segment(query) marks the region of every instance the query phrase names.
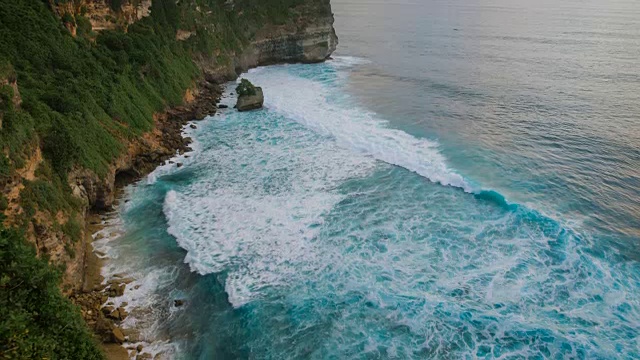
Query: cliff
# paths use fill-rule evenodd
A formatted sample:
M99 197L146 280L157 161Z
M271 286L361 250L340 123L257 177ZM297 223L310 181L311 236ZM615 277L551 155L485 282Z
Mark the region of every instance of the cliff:
M78 24L76 18L81 15L90 22L93 31L97 31L125 29L130 25L145 17L150 16L152 0L127 0L123 1L111 0L70 0L66 1L54 0L48 0L49 5L55 14L62 20L64 24L74 36L76 36Z
M334 18L328 1L317 1L300 5L294 9L292 20L285 24L278 25L268 24L257 31L250 44L236 59L236 72L245 70L256 66L287 62L297 62L310 63L324 61L334 52L339 42L333 26Z
M301 62L310 63L324 61L334 52L339 42L333 27L334 20L329 0L283 1L271 1L281 7L290 3L286 14L276 22L263 19L256 19L250 9L256 5L249 2L233 1L202 3L192 1L182 2L178 11L181 17L189 20L182 23L176 28L175 35L177 41L185 41L200 34L205 37L216 38L216 32L225 31L217 22L220 18L210 15L224 10L248 24L243 30L247 33L238 35L250 41L232 50L216 48L214 56L199 56L199 65L213 75L221 74L230 76L256 66L288 62ZM128 27L143 18L152 15L152 0L48 0L52 9L75 37L81 23L88 20L91 26L91 31L120 30L127 31ZM219 58L221 55L233 59L224 64L221 70ZM263 6L271 6L267 0Z
M0 0L0 148L0 254L4 253L6 231L17 231L6 239L17 239L19 235L35 246L35 254L62 270L62 291L68 295L84 291L86 261L90 250L86 221L88 213L109 209L113 205L117 186L139 178L178 152L186 151L190 140L181 138L181 127L189 121L215 112L220 93L219 84L254 66L288 62L320 62L328 58L338 44L329 0L207 0L44 0ZM33 321L26 325L32 334L52 337L55 321ZM0 286L0 295L12 288L15 294L25 286L16 274ZM31 355L41 357L51 353L43 351ZM75 326L56 328L67 332ZM36 314L39 309L31 309L25 313ZM37 335L25 335L28 340Z
M173 10L180 19L174 30L176 42L190 42L191 56L205 80L193 80L189 88L190 94L184 100L194 99L193 93L207 86L236 78L238 74L256 66L287 62L317 62L326 60L336 48L338 41L334 28L329 0L294 1L284 17L275 22L265 16L259 17L240 2L214 2L208 8L194 1L184 2ZM162 111L156 113L151 121L153 130L137 136L118 137L125 150L107 164L106 170L99 174L94 170L75 165L66 178L71 192L80 202L78 219L82 219L88 211L109 209L113 204L117 180L136 178L150 171L154 166L172 156L177 149L182 149L187 145L175 137L181 125ZM153 4L150 0L121 0L117 7L110 0L78 0L72 1L48 0L51 9L73 36L78 36L77 25L88 19L92 29L84 34L93 41L100 41L99 33L117 30L126 32L130 26L160 10L161 0ZM37 245L38 253L49 255L52 261L66 264L65 290L72 291L81 287L81 272L86 246L82 243L72 243L60 229L70 217L63 210L53 213L37 208L27 226L27 237ZM43 159L40 150L36 149L25 156L26 164L14 172L19 176L6 186L5 193L13 194L9 200L11 205L5 212L7 226L23 211L17 195L23 189L22 180L33 181L37 179L33 174ZM212 45L204 51L192 51L202 42L212 38L220 44L220 32L234 32L236 44L221 46ZM225 29L218 15L211 15L221 11L249 25L239 29ZM216 110L214 106L204 109L200 106L185 117L201 117ZM12 77L11 87L18 93L16 79Z

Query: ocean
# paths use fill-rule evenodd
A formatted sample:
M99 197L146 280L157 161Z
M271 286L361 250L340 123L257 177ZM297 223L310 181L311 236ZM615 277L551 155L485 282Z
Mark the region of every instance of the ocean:
M178 359L631 359L640 358L640 35L640 3L629 0L538 1L524 0L333 0L340 45L332 60L322 64L266 66L242 75L265 90L265 109L242 114L227 108L184 131L194 139L194 151L162 167L129 188L95 246L109 257L104 275L126 272L136 278L122 298L131 314L124 326L141 330L138 342L150 353ZM229 83L222 103L233 106L234 83ZM186 300L183 306L175 307L174 299Z

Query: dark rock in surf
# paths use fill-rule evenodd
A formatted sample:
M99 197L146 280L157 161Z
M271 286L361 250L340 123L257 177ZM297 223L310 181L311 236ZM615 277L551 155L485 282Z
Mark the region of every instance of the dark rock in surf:
M125 339L125 337L121 329L116 327L112 331L112 341L116 343L120 344L124 343Z
M126 287L126 284L111 284L108 291L110 297L118 297L123 295Z
M255 89L255 95L240 95L237 100L236 107L240 112L248 111L262 108L264 103L264 97L262 89L263 88L257 87Z

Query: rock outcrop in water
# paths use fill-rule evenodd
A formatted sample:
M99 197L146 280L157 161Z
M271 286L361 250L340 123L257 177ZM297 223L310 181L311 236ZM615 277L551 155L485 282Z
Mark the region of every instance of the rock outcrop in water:
M244 111L248 111L262 108L264 101L264 97L262 88L256 87L255 94L247 95L241 95L238 97L236 106L237 110L242 112Z
M236 88L236 93L238 96L236 106L237 110L243 112L257 109L262 108L264 102L264 98L263 91L261 87L255 87L250 81L246 79L242 79L240 83Z

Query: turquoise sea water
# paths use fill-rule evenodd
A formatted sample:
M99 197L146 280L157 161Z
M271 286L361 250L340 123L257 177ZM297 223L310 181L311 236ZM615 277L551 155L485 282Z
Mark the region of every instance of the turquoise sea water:
M111 256L106 274L127 271L137 278L124 296L132 315L125 325L142 328L146 350L181 359L367 359L552 358L631 359L640 357L640 134L637 61L640 49L640 6L633 2L423 1L333 1L341 47L333 60L324 64L272 66L243 75L265 89L265 109L243 114L228 108L189 131L195 147L180 169L169 163L129 189L106 233L111 235L97 245ZM184 307L171 306L177 298L187 300Z

